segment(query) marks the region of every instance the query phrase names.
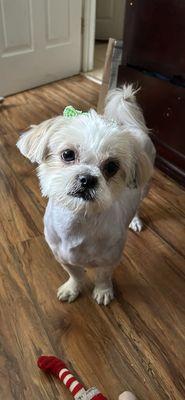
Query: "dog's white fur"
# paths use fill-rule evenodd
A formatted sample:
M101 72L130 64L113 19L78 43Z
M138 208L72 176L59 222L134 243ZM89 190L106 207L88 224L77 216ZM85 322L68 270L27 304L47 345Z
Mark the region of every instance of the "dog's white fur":
M151 178L155 156L155 150L148 134L142 112L136 102L135 93L131 85L124 85L122 89L117 89L109 93L107 98L104 115L100 116L92 110L85 114L70 118L59 116L46 121L37 126L32 126L30 130L22 135L17 145L21 152L32 161L39 163L38 172L42 194L49 198L44 218L44 230L46 240L58 262L62 264L69 274L69 280L58 289L58 299L72 301L78 296L82 288L86 268L90 266L96 268L96 279L93 297L100 304L107 305L114 297L111 277L113 269L120 261L129 225L134 230L141 230L141 222L136 213L142 198L147 192L148 184ZM82 198L74 197L70 194L75 184L77 177L83 174L89 174L95 176L98 180L98 186L92 191L94 201L87 201ZM102 171L102 165L108 159L116 159L119 164L119 170L112 178L107 179ZM65 149L74 149L77 159L71 163L65 163L60 156Z

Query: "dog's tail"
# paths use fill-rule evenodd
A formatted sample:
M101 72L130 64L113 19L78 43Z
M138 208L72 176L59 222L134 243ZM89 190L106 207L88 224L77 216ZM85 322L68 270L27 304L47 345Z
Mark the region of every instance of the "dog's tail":
M104 115L107 119L112 119L123 126L123 128L127 130L133 134L137 139L140 143L142 147L146 152L153 164L155 158L156 152L152 142L149 135L148 136L149 131L146 125L142 111L136 100L136 93L141 89L134 89L133 84L124 84L121 89L116 89L109 91L106 100Z
M124 127L137 134L137 131L141 136L141 132L146 135L148 132L142 112L136 100L136 93L141 89L134 89L133 84L124 84L122 88L109 91L105 101L105 106L104 115L109 119L113 119L117 122L123 125Z

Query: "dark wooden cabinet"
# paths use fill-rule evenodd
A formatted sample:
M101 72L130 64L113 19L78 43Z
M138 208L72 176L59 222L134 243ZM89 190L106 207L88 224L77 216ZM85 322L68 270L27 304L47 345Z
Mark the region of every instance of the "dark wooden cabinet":
M119 68L118 81L118 86L125 82L134 82L142 88L138 95L138 99L143 109L147 124L151 131L151 136L157 149L157 154L156 165L180 183L185 184L185 69L185 0L134 0L126 2L125 27L123 38L123 51L122 64Z

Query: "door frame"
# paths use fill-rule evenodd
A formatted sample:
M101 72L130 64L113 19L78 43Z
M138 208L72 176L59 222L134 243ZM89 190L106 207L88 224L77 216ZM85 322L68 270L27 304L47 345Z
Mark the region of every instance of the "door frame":
M96 0L83 0L82 3L82 72L87 72L93 69L94 65L94 58L95 36L96 14Z

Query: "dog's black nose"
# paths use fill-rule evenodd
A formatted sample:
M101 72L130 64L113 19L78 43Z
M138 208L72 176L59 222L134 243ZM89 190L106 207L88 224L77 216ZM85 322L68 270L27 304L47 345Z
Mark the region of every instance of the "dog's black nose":
M97 177L94 176L89 174L85 174L87 175L81 175L78 177L79 183L80 181L81 187L83 187L85 189L94 189L96 186L98 181Z

